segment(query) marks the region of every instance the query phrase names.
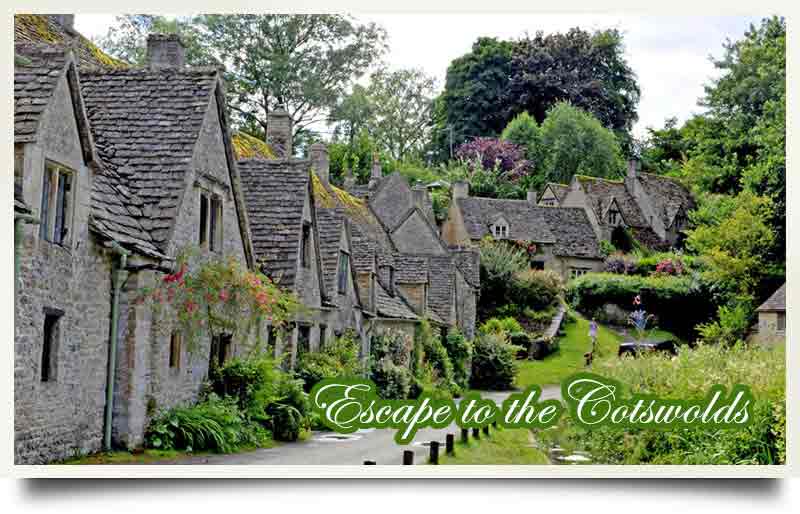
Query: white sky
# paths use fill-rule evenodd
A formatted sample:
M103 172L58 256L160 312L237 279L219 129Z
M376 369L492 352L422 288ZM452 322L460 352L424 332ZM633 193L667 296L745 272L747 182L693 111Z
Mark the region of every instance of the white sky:
M725 38L740 39L751 23L758 23L759 17L722 16L718 17L650 16L573 14L565 15L520 13L514 14L389 14L357 16L363 20L375 21L388 31L390 48L385 60L391 68L416 67L437 78L440 88L443 84L447 67L452 60L468 52L473 42L482 35L510 39L541 30L547 33L565 31L575 26L588 30L608 28L617 28L623 32L628 62L636 74L641 91L641 99L638 107L639 121L633 129L637 136L643 135L646 127L661 127L666 118L674 116L681 121L702 110L696 103L703 94L703 86L716 74L708 56L720 57ZM81 14L76 16L76 29L92 39L104 34L115 19L113 15Z

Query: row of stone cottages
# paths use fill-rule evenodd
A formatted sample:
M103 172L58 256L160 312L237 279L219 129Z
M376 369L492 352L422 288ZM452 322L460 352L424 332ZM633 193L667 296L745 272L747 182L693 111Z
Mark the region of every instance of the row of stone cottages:
M439 238L426 190L411 188L399 175L383 176L376 162L369 185L357 186L349 179L350 193L329 183L326 146L314 145L308 159L293 158L290 117L281 109L270 114L268 134L271 148L241 134L231 138L220 70L184 66L184 49L176 36L155 35L148 38L148 66L134 68L104 55L72 28L72 16L15 16L15 184L15 462L41 463L113 446L140 447L149 418L161 409L195 399L211 365L244 351L245 345L225 337L205 338L190 356L167 313L136 301L141 291L173 271L175 254L184 247L200 245L202 256L231 255L244 265L262 270L282 286L296 293L307 309L280 341L266 325L263 334L293 364L299 351L314 351L347 328L355 331L367 356L370 337L388 327L411 333L423 317L444 331L458 327L468 338L474 334L478 273L476 252L449 247Z

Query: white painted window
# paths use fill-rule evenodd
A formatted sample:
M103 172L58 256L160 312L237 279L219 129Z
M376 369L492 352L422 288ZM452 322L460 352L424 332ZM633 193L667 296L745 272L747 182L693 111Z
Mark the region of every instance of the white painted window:
M575 267L571 267L570 270L570 278L576 278L582 276L591 271L591 269L589 268Z
M504 238L508 238L508 225L503 223L498 223L493 225L492 225L491 229L493 237L497 239Z

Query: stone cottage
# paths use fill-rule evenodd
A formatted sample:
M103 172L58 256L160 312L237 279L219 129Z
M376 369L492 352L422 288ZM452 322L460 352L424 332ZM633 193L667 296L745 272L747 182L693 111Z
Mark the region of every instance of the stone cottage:
M63 44L15 43L15 196L40 224L20 224L15 336L15 462L23 463L45 462L114 445L139 447L149 417L159 409L194 400L211 364L223 360L231 345L224 337L199 341L197 350L190 356L167 314L137 301L142 287L154 284L173 269L176 252L188 245L200 247L198 259L230 254L246 266L253 263L249 232L229 133L222 82L218 69L185 68L176 37L151 37L148 41L149 64L142 68L108 67L104 57L90 62L94 49L87 50L78 34ZM37 16L38 29L70 34L71 26L61 26L58 17Z
M695 202L687 188L672 178L638 171L638 161L630 160L628 166L628 171L624 180L614 180L578 175L574 176L568 191L559 204L563 207L579 207L585 210L598 239L611 241L617 239L615 233L627 229L634 238L644 245L654 249L665 249L682 243L683 231L687 227L689 211L695 209Z
M524 200L514 200L470 197L468 184L460 182L453 185L453 197L447 218L442 227L442 237L450 245L456 247L477 247L481 239L488 237L499 240L507 240L523 243L529 247L532 269L553 269L566 279L591 271L599 271L602 267L602 259L597 238L585 213L580 208L544 207L537 206L535 198ZM472 268L478 268L477 262Z
M786 284L784 283L776 292L761 305L757 308L758 320L758 337L760 341L768 343L772 340L785 337L786 333Z

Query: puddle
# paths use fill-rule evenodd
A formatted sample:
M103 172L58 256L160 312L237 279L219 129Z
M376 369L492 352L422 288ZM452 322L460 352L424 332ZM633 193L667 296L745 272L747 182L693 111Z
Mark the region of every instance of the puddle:
M331 442L338 442L353 441L361 439L362 436L358 435L348 434L343 434L334 433L330 434L326 434L318 436L312 439L316 441Z

